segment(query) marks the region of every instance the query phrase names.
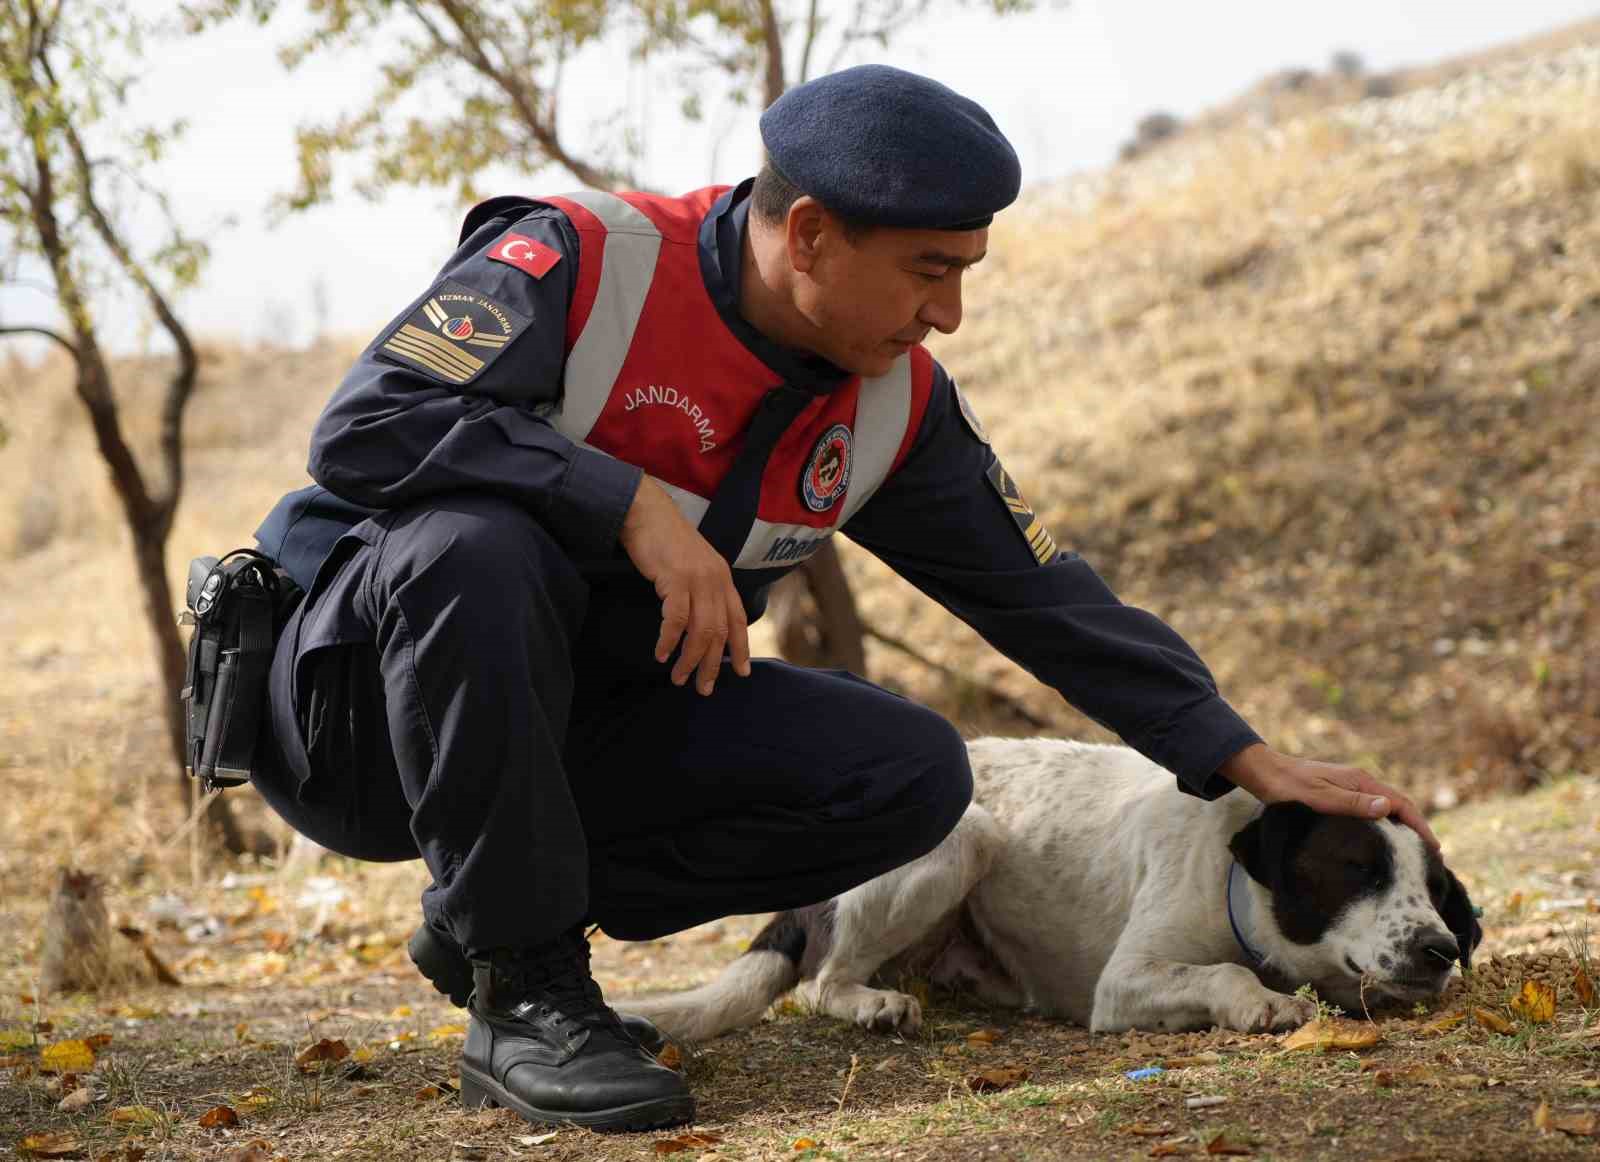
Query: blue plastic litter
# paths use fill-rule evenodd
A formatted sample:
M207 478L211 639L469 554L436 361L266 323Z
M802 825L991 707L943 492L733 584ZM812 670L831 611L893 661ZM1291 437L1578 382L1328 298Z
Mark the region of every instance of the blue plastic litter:
M1162 1074L1165 1070L1159 1065L1126 1071L1125 1076L1130 1080L1142 1080Z

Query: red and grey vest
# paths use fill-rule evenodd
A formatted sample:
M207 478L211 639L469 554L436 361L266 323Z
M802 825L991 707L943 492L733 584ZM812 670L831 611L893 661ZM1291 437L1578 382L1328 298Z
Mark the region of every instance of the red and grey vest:
M725 326L703 281L699 256L699 228L724 186L676 197L588 192L539 199L565 212L581 239L576 286L567 319L564 399L546 419L569 439L639 467L660 482L690 523L698 525L740 449L743 433L765 394L781 380ZM891 475L909 452L927 407L933 379L932 357L917 346L881 377L856 377L808 404L777 441L762 475L755 521L732 565L741 569L778 568L803 560L856 512Z

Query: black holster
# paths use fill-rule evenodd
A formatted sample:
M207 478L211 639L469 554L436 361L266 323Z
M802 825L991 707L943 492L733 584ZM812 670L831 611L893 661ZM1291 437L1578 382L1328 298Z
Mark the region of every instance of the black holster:
M208 792L249 782L254 765L257 740L266 712L267 683L277 632L301 592L271 559L253 550L240 549L221 557L199 557L191 561L186 592L187 609L179 615L180 622L194 626L188 648L185 684L180 694L186 710L186 767Z

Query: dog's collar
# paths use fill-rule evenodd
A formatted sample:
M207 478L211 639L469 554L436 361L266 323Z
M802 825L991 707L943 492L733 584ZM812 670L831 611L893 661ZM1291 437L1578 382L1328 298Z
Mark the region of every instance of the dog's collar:
M1266 958L1251 945L1241 927L1241 917L1248 923L1250 901L1246 891L1247 875L1238 875L1239 867L1237 860L1231 860L1228 874L1225 895L1230 926L1236 941L1254 966L1264 963Z

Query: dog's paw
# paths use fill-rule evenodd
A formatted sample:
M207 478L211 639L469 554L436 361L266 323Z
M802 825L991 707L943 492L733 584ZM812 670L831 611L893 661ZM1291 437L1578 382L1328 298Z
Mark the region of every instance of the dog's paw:
M1253 995L1236 1000L1229 1008L1224 1023L1227 1027L1248 1032L1276 1032L1295 1029L1314 1019L1318 1013L1316 1003L1304 998L1263 990Z
M921 1020L920 1004L913 996L893 991L862 988L853 1000L854 1011L851 1018L856 1024L873 1031L911 1036L920 1030Z

